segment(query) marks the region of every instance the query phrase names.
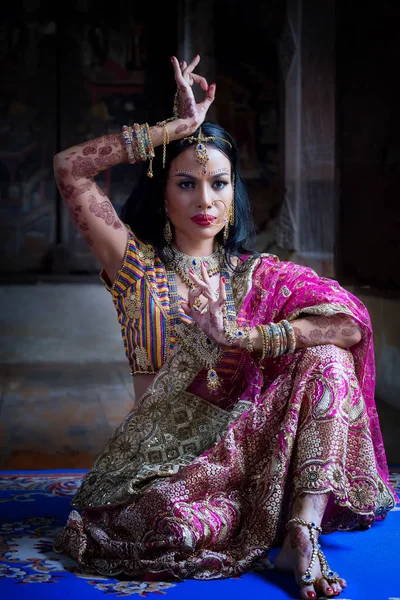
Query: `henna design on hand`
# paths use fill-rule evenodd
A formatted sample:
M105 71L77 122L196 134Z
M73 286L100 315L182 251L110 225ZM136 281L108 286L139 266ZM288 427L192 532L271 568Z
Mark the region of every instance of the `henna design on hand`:
M188 126L184 124L181 125L176 128L175 133L178 135L182 133L188 129Z
M180 110L180 117L183 119L195 118L195 114L193 104L191 100L189 99L185 99L182 103L182 107Z

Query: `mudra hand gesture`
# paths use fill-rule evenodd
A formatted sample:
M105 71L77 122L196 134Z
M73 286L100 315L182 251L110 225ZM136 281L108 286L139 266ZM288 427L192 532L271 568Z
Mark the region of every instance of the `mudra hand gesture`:
M192 318L202 331L212 340L221 345L228 346L232 346L232 340L227 337L226 325L224 313L226 298L225 281L224 277L220 277L219 288L217 293L212 286L211 281L204 263L201 264L201 271L203 280L199 278L192 272L189 273L196 287L190 290L188 296L188 303L182 303L182 307L185 313ZM207 304L200 310L196 306L201 295L207 300ZM239 340L235 340L235 345L239 345Z
M190 121L190 130L194 132L203 122L210 106L214 100L216 85L212 84L209 86L205 78L195 73L194 70L198 65L201 57L197 54L189 64L184 61L179 62L177 58L173 56L171 59L173 65L178 97L177 105L179 117L181 119ZM205 93L204 98L200 103L196 103L192 88L193 84L198 84Z

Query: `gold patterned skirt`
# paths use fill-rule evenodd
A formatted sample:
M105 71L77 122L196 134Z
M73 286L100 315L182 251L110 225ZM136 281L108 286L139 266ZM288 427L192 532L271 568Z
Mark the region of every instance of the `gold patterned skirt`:
M281 541L293 502L301 494L330 493L331 501L323 521L324 533L340 529L369 528L376 518L383 518L394 505L393 492L378 472L368 417L351 352L332 345L324 345L297 351L287 367L279 369L263 384L256 370L248 369L242 393L225 409L186 391L198 368L192 356L181 351L174 352L157 376L153 385L118 428L86 477L73 501L74 509L54 542L55 551L69 554L87 571L110 575L123 574L143 578L189 578L206 579L236 576L249 569L255 560Z

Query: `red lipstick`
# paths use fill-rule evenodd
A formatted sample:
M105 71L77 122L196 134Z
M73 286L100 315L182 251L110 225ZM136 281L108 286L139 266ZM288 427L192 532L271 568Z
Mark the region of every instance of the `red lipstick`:
M191 220L196 224L202 226L208 226L212 224L216 219L217 218L211 215L198 214L191 218Z

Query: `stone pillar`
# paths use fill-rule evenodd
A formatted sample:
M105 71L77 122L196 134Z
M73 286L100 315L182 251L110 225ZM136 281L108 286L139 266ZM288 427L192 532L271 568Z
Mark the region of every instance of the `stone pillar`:
M214 0L203 0L199 2L195 0L180 0L179 4L178 13L179 20L178 27L178 58L186 60L188 62L193 58L195 54L200 54L201 60L197 72L206 78L209 84L215 82L216 75L215 62L214 29L215 29L214 14ZM207 120L215 121L216 117L215 107L213 103L207 115ZM200 90L195 90L195 98L200 99L203 92Z
M283 80L284 126L284 168L285 196L277 227L277 243L291 261L313 267L319 275L334 277L334 251L337 203L335 180L335 21L334 0L287 0L287 20L280 42L280 56Z

